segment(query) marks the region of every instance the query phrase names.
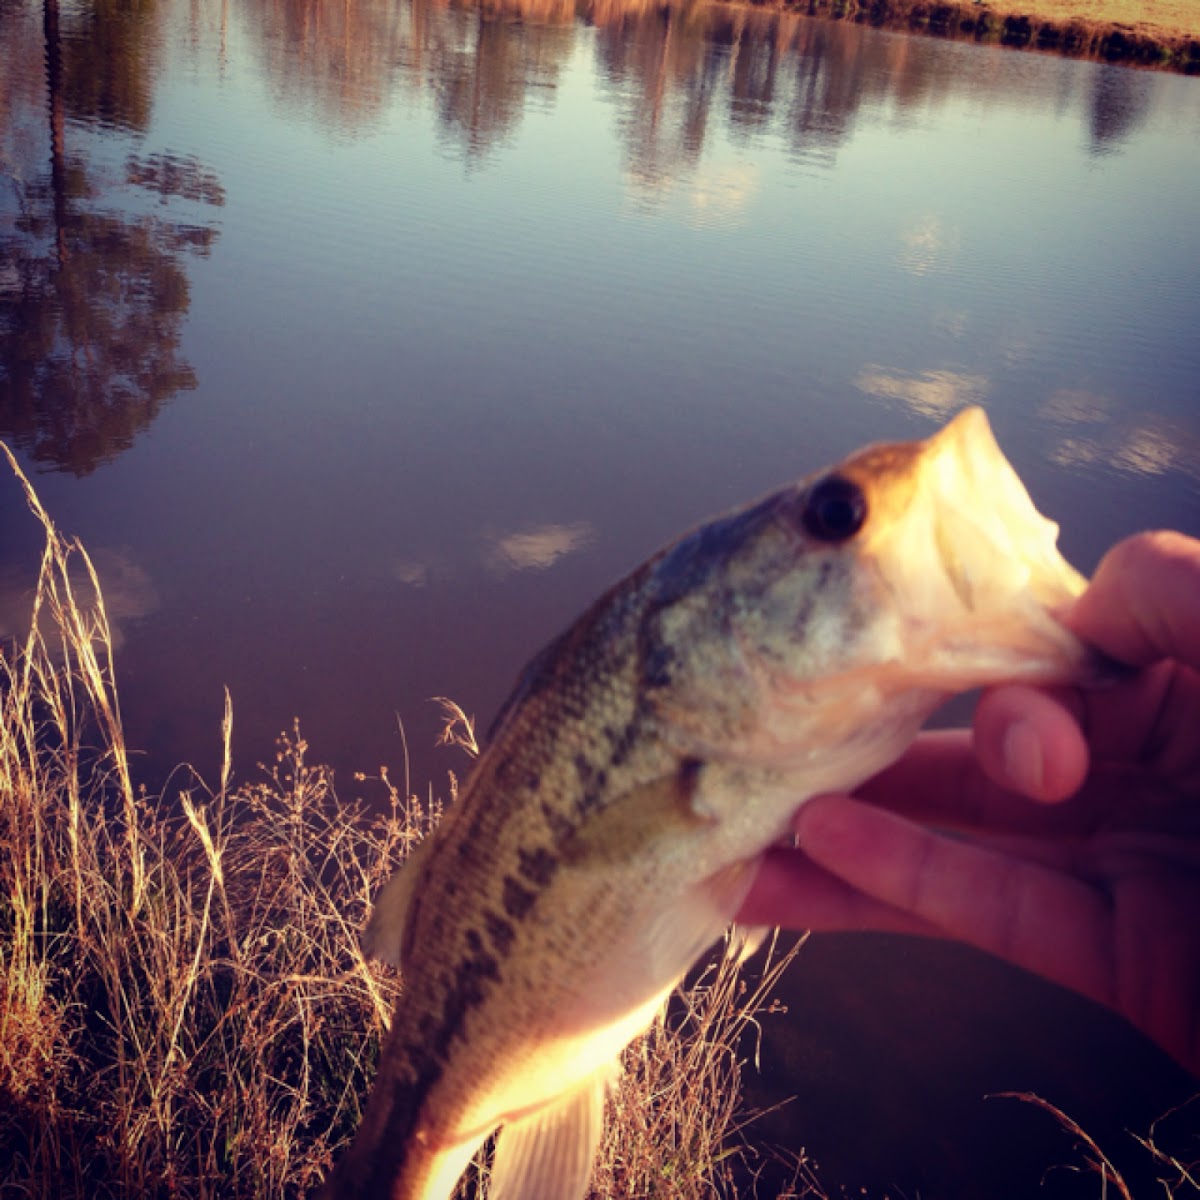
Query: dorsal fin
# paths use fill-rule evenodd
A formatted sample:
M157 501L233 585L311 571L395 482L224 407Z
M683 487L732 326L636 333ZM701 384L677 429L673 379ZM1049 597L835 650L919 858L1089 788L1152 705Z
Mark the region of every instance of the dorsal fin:
M363 935L363 948L368 955L395 966L401 966L401 962L408 911L420 874L430 837L426 836L415 847L380 891Z

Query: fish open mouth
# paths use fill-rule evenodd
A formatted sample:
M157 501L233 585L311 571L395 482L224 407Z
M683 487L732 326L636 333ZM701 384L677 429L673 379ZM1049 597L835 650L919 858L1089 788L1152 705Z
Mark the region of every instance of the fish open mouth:
M830 507L817 535L849 530L830 547L806 525L811 540L803 544L823 565L800 570L780 587L805 618L795 626L803 632L786 645L759 625L734 637L741 677L755 681L746 691L761 698L735 737L722 721L670 714L696 749L739 761L807 771L806 785L817 789L867 777L901 752L936 706L949 695L1003 683L1088 684L1105 678L1099 657L1064 624L1063 616L1088 583L1056 548L1058 525L1039 514L1015 471L1002 454L982 410L973 408L926 441L871 446L807 485L801 496L846 497L853 514ZM726 692L737 692L740 675L730 670L723 679ZM722 697L711 686L703 695L719 707Z
M908 475L903 489L890 480L891 507L872 527L860 550L897 612L895 666L908 684L953 692L1000 681L1051 683L1079 682L1097 671L1097 657L1061 622L1088 582L1057 550L1058 525L1038 512L1026 489L998 446L982 409L967 409L931 438L916 444L902 468ZM870 449L847 465L847 472L871 473Z

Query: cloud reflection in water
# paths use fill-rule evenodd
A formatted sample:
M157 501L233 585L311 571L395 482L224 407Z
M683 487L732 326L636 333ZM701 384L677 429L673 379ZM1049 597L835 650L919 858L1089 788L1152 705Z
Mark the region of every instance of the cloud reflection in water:
M587 521L569 524L548 524L535 526L495 538L487 558L488 566L500 573L523 570L544 570L554 565L559 559L588 545L594 538L594 529Z
M1080 389L1061 389L1041 409L1040 416L1059 429L1049 452L1050 461L1065 467L1089 467L1103 463L1123 473L1144 476L1160 476L1175 470L1200 480L1200 436L1177 421L1153 412L1134 413L1129 405Z
M900 237L900 249L898 257L901 266L906 272L918 276L923 276L937 270L944 270L956 256L960 243L960 235L957 229L946 226L938 215L927 214L902 231Z
M865 364L853 383L862 392L881 399L897 402L919 416L941 420L961 408L982 402L988 387L987 378L948 370L930 370L914 373L885 368L876 364Z
M118 650L125 642L124 627L155 612L160 604L159 592L148 572L134 560L130 551L122 547L97 547L89 553L99 583L113 648ZM36 570L32 565L7 563L0 567L0 641L22 641L29 633L36 591ZM76 603L84 613L96 606L97 594L84 560L76 553L70 559L69 584ZM47 604L40 610L39 627L55 658L59 653L53 615Z

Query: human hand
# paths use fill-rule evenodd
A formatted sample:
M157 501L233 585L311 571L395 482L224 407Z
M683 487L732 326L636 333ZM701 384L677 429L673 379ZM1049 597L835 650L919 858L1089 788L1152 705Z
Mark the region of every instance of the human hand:
M801 807L795 821L799 850L770 850L738 921L822 930L877 929L946 937L974 945L1113 1008L1194 1073L1200 1074L1200 542L1176 533L1140 534L1112 548L1067 620L1078 634L1114 659L1140 669L1108 688L1089 691L1008 686L985 693L977 709L972 732L924 733L900 761L851 796L818 796Z

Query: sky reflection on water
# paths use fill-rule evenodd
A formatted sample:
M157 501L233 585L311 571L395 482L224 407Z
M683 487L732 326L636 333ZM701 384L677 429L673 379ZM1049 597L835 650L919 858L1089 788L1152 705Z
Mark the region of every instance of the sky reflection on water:
M754 10L610 3L469 5L149 0L125 10L84 3L62 8L48 80L42 8L7 0L0 9L0 161L0 435L18 448L52 514L96 551L121 609L120 679L127 725L150 785L182 758L215 775L223 687L234 694L236 775L246 779L293 717L350 790L352 772L400 766L403 719L417 787L463 762L431 748L440 718L430 696L453 696L486 725L525 659L616 577L686 526L878 438L923 436L963 404L980 403L1043 509L1062 521L1066 551L1085 570L1121 534L1159 524L1200 532L1200 224L1200 81L902 36ZM0 636L11 635L36 538L9 483L0 485Z

